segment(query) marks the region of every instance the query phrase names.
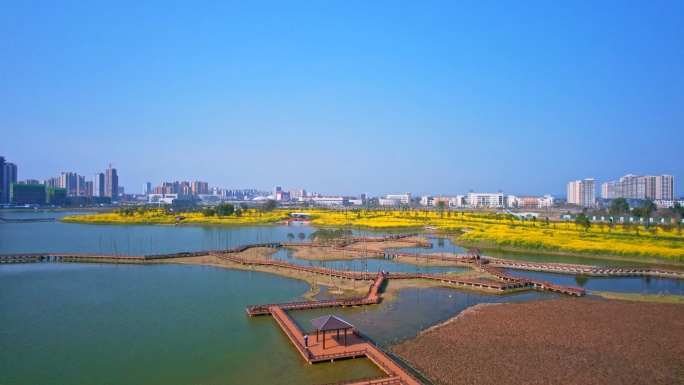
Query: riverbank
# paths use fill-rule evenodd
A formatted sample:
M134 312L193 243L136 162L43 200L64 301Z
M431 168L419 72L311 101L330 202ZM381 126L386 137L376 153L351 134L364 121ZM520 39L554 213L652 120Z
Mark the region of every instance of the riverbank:
M401 342L389 346L388 350L406 361L438 384L499 384L503 379L512 384L546 383L563 384L590 383L614 384L629 383L680 383L684 377L684 336L681 332L684 328L684 306L669 304L602 300L582 298L563 298L484 306L478 305L446 322Z
M664 303L684 305L684 296L680 293L656 294L645 294L621 293L598 291L591 291L586 294L601 297L606 299L627 301L640 302Z
M586 256L611 259L616 258L627 260L684 264L684 243L671 226L667 227L652 226L649 231L638 231L636 225L622 226L608 226L604 224L595 224L588 229L580 229L570 223L515 222L502 215L464 213L447 213L408 211L370 211L362 210L348 211L315 209L306 211L311 214L312 224L317 226L365 229L376 231L383 229L404 232L430 225L438 230L452 233L451 238L458 236L459 244L498 249L566 255ZM67 217L61 221L75 223L120 224L167 224L194 225L254 225L275 224L291 215L288 210L261 211L253 209L245 210L240 217L233 215L219 218L198 213L168 212L162 209L131 209L127 212Z
M156 260L151 261L146 263L170 263L203 266L211 266L232 269L263 272L300 280L308 283L312 290L302 295L306 300L314 300L320 293L320 285L327 288L325 295L343 298L362 296L366 294L368 285L373 279L363 280L352 280L301 271L282 267L241 264L226 260L207 254L207 255ZM403 289L412 288L454 288L454 286L437 280L419 279L402 279L392 280L391 276L383 288L382 295L383 301L391 301L397 298L397 293ZM457 277L497 281L495 277L485 271L474 270L445 273L445 275ZM269 258L275 251L269 248L252 248L235 255L239 257L260 260ZM504 292L469 286L459 286L458 291L494 295L508 295L519 292L527 291L527 289L515 289Z
M523 247L505 246L496 245L489 242L472 242L474 241L462 242L459 238L458 246L467 249L475 247L481 249L486 257L488 251L506 251L518 253L522 253L544 255L568 256L591 259L598 259L620 261L627 261L657 265L680 266L684 266L684 262L678 260L672 259L654 257L638 256L613 255L609 254L595 254L569 251L565 250L545 250L527 249Z

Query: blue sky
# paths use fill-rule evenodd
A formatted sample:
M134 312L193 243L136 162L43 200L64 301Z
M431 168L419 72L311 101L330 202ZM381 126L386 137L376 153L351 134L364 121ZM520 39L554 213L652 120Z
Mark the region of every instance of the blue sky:
M19 165L19 179L42 179L69 170L89 177L114 162L126 192L139 192L145 181L202 180L223 188L303 188L325 194L391 193L446 194L502 190L508 194L565 194L567 181L594 177L598 184L628 174L675 174L675 195L684 196L684 157L681 152L684 112L684 1L581 1L577 2L523 1L436 2L369 1L129 2L122 1L70 2L2 1L0 13L0 154Z

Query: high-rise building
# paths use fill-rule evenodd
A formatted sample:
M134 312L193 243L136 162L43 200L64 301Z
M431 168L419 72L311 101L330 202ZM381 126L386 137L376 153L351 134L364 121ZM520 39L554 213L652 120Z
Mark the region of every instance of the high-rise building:
M293 190L289 190L290 196L292 198L298 198L305 197L306 195L306 190L300 189L295 189Z
M46 187L52 187L59 188L60 177L49 177L44 180L43 183Z
M59 187L66 189L67 196L74 196L78 195L78 174L71 172L61 172L60 177Z
M2 190L2 195L0 198L0 203L10 203L11 199L10 197L11 193L11 184L17 183L18 177L18 168L16 164L12 163L5 163L3 158L2 160L2 178L0 181L0 190Z
M88 193L88 188L87 188L85 176L77 175L77 195L84 196L90 195Z
M7 203L4 198L4 196L6 189L4 186L4 170L5 158L2 156L0 156L0 204Z
M621 190L621 197L629 199L646 199L647 196L646 191L646 185L647 177L629 174L624 176L620 178Z
M674 177L671 175L647 176L641 176L629 174L622 177L617 181L606 182L601 185L601 197L607 199L621 198L632 199L649 199L653 200L670 199L674 196Z
M110 197L114 201L118 200L118 177L116 168L110 168L106 170L105 181L105 196Z
M207 194L209 193L208 182L195 181L191 183L191 193L196 195L199 194Z
M581 180L568 183L567 190L567 203L574 204L584 207L591 207L595 206L596 199L595 198L595 181L592 177L587 179Z
M83 187L83 195L89 197L93 195L93 182L91 181L85 181Z
M106 196L105 195L105 174L103 173L95 173L93 176L93 196L102 197Z
M152 193L152 189L151 184L150 182L147 182L143 183L143 189L142 193L143 195L147 195Z
M653 199L658 200L670 200L674 199L674 176L665 174L655 177L655 194Z

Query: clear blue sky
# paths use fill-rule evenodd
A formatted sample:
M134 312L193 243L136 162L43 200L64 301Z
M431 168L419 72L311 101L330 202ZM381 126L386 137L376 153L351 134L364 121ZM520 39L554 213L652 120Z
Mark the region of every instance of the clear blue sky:
M19 179L42 179L68 170L90 177L114 161L127 192L140 192L143 181L202 180L223 188L303 188L325 194L391 193L462 194L471 189L519 194L565 194L567 181L593 177L598 184L628 174L675 174L676 196L684 196L684 1L445 1L280 1L264 2L2 1L0 5L0 154L19 165Z

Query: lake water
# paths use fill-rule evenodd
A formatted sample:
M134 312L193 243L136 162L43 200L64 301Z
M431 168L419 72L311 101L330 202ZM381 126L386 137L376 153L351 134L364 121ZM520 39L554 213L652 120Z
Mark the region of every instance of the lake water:
M0 339L4 347L0 352L0 384L77 384L162 383L166 384L293 383L310 384L382 374L368 359L345 360L315 365L306 364L272 317L248 317L245 312L246 305L297 300L309 289L305 282L264 273L182 265L119 265L42 262L0 265ZM285 241L287 233L307 235L316 229L306 226L235 227L86 225L47 222L43 223L0 224L0 253L29 252L90 252L143 254L218 249L245 243ZM514 301L550 297L555 295L531 292L508 296L474 294L439 288L401 290L396 300L369 307L321 309L292 312L291 316L303 330L312 331L309 319L332 313L344 318L381 345L393 342L451 316L476 303ZM600 290L624 292L657 292L663 285L674 295L680 284L666 280L631 278L607 279L531 273L517 271L513 274L534 276L554 282ZM432 273L454 269L449 267L417 266L379 259L348 261L304 261L289 257L284 249L273 257L293 262L353 270L428 271ZM0 213L3 218L60 217L72 213ZM446 241L434 247L447 250L457 247Z

